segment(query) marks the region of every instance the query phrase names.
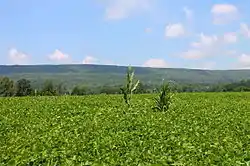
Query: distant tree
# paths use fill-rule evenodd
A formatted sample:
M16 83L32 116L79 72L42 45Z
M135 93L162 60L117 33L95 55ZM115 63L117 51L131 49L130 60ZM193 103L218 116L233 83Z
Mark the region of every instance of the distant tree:
M68 94L67 88L66 87L63 83L59 83L56 87L56 93L60 95Z
M14 81L7 77L0 77L0 96L3 97L13 96L14 94Z
M183 85L182 90L182 92L193 92L194 90L194 86L190 85L192 84L186 84L188 85Z
M21 79L17 81L15 87L15 95L18 96L26 96L31 95L32 91L32 88L29 80L25 79Z
M37 89L33 89L33 87L30 95L31 96L39 96L41 92Z
M250 91L250 88L245 86L239 86L233 89L235 90L232 91L239 92L245 92Z
M42 95L48 96L52 96L57 95L57 92L55 87L52 81L50 80L46 80L43 85L41 93L42 93Z
M147 88L141 81L138 85L138 86L135 92L136 93L140 94L145 93L147 92Z
M100 89L100 93L111 94L116 94L120 93L120 87L116 86L102 86Z
M87 90L86 87L75 86L72 91L71 94L72 95L86 95L87 94Z

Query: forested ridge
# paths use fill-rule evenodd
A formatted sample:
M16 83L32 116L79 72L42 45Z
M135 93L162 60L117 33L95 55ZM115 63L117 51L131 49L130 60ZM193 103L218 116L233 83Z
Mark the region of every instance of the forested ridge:
M124 78L124 74L127 68L126 66L96 65L87 65L24 65L0 66L0 76L6 76L10 78L15 81L22 79L28 79L34 87L41 87L46 80L50 80L57 84L62 82L70 89L79 84L85 85L89 87L110 86L114 86L118 85L123 84ZM193 69L169 68L163 69L159 68L133 67L135 70L136 77L146 84L157 85L161 83L162 79L169 80L173 81L179 84L204 84L208 85L222 83L229 83L236 82L247 79L250 79L250 70L207 70Z

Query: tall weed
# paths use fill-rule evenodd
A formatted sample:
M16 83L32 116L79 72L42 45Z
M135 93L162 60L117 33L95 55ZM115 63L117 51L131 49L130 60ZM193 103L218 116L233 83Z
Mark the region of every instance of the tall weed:
M134 82L133 84L134 76L134 71L130 65L127 70L126 79L126 85L123 85L125 86L121 88L122 94L123 94L123 98L126 104L130 107L131 105L131 100L133 93L137 88L139 84L140 81L138 79L135 84Z

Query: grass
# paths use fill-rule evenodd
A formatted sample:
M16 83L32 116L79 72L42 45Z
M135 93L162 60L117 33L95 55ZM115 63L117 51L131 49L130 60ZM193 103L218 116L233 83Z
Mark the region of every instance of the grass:
M250 162L250 93L184 93L177 94L175 104L168 112L152 111L151 106L155 95L134 95L132 109L125 109L121 96L117 95L112 95L108 96L102 95L79 97L66 96L62 97L40 97L8 98L0 98L0 165L99 165L149 165L153 164L164 165L246 165Z

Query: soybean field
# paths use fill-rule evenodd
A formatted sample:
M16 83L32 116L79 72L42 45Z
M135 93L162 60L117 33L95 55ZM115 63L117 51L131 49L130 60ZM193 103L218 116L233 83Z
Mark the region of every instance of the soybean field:
M44 165L48 166L63 165L142 165L250 165L250 93L180 93L175 96L174 101L169 110L163 112L151 109L153 106L154 94L138 95L133 96L131 107L129 109L124 103L122 95L90 95L90 96L24 97L0 98L0 165Z

